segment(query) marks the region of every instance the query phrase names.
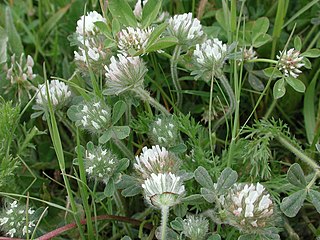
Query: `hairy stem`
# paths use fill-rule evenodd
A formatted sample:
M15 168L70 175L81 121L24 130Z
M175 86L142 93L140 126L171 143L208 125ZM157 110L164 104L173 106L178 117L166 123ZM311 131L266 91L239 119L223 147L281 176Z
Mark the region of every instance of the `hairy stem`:
M170 67L171 71L171 75L175 89L177 92L177 102L176 104L178 108L181 107L182 101L182 96L181 89L182 91L178 78L178 74L177 67L178 61L181 51L181 45L176 45L171 60Z
M229 98L229 107L225 114L221 118L217 120L213 127L213 131L216 131L219 126L223 123L223 121L232 115L235 109L236 103L236 101L235 96L231 87L226 77L222 74L220 78L219 76L219 79L221 83Z
M152 97L150 95L147 91L141 88L132 89L132 91L136 93L141 99L142 100L149 103L151 105L156 109L160 111L162 113L167 116L170 116L170 114L166 108L158 102Z
M166 240L166 234L168 218L169 208L168 206L163 206L161 209L161 216L162 214L161 219L161 240Z

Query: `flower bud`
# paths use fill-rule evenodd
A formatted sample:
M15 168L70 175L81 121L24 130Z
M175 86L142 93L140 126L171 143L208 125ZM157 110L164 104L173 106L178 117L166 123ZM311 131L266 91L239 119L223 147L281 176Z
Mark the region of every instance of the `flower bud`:
M88 35L94 35L97 33L98 29L95 25L94 23L99 21L104 22L106 22L106 19L98 13L95 11L91 11L93 12L88 12L86 16L83 15L77 22L76 32L81 36Z
M287 51L285 49L284 51L280 51L280 54L276 56L279 61L279 65L278 63L279 70L283 72L285 76L289 77L290 76L294 78L297 78L298 76L302 71L298 69L305 65L302 62L303 58L304 57L300 56L300 52L292 48L291 49Z

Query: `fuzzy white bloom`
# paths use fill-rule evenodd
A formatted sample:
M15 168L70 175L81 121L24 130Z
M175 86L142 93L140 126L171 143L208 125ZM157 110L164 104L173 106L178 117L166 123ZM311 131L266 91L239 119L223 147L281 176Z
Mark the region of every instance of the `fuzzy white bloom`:
M144 189L145 199L149 204L158 208L165 207L163 206L169 207L173 206L179 203L180 199L185 193L185 188L183 184L182 179L174 174L170 173L162 173L156 174L152 173L150 178L149 178L143 182L142 187Z
M97 28L94 23L99 21L106 22L106 19L101 15L95 11L93 11L86 14L88 15L85 16L83 15L77 22L76 32L81 36L86 35L92 35L96 34Z
M147 44L149 38L153 30L153 28L142 29L138 28L128 27L119 32L118 37L118 46L119 50L118 51L124 55L131 55L130 50L136 51L143 50L144 50Z
M239 228L240 230L249 232L253 229L257 229L266 227L271 224L273 219L274 209L274 205L269 193L267 193L264 187L260 183L254 184L239 184L235 184L234 187L229 190L228 194L219 199L223 209L227 211L227 219L228 223L234 226Z
M277 59L279 60L279 66L278 64L279 70L283 72L285 76L289 77L290 76L294 78L297 78L298 76L302 71L298 69L305 65L303 62L302 64L303 56L300 56L300 52L296 50L293 48L289 49L291 50L285 51L287 50L282 51L281 50L279 55L277 55Z
M195 64L199 69L194 71L190 74L197 75L195 78L197 79L203 76L204 80L211 80L212 74L217 77L221 74L225 60L226 60L228 52L228 48L226 44L223 44L219 39L216 38L212 39L207 39L204 43L195 45L197 46L193 54L193 59L194 57Z
M105 66L106 74L105 72L106 80L106 84L107 88L104 92L108 95L117 95L130 89L142 87L145 74L146 74L147 70L146 66L142 59L138 57L126 57L118 53L118 60L113 56L110 58L111 62L109 66Z
M249 49L245 48L240 48L241 51L243 55L243 59L242 57L241 61L252 60L257 58L257 52L253 49L253 45L252 47L251 45Z
M160 148L160 147L161 146L157 145L150 148L145 147L142 149L142 153L138 156L136 156L136 162L134 165L135 170L141 175L142 179L146 179L150 177L152 173L156 173L154 174L160 173L171 172L175 173L178 169L179 165L178 159L173 155L168 152L164 147Z
M196 45L196 49L194 52L194 56L199 64L204 65L208 63L208 60L211 64L212 62L216 63L220 63L220 65L222 65L226 57L227 51L227 45L222 43L223 42L216 38L212 39L207 39L204 43Z
M193 45L193 42L195 42L199 41L204 34L199 20L195 18L192 17L192 13L184 13L186 14L175 15L175 16L170 18L168 22L169 23L168 28L169 33L173 36L177 37L179 41L180 44Z
M17 232L15 228L10 229L7 233L7 235L10 235L8 236L13 237L16 232Z
M199 216L188 215L186 219L184 219L182 224L183 226L183 232L186 236L192 240L200 240L204 239L207 234L209 226L209 224L208 220L203 217Z
M68 87L65 83L58 80L53 80L49 83L48 88L49 92L51 101L54 108L63 107L69 100L71 96L71 92ZM38 92L36 98L36 104L45 108L48 107L48 99L46 85L41 83L38 87Z

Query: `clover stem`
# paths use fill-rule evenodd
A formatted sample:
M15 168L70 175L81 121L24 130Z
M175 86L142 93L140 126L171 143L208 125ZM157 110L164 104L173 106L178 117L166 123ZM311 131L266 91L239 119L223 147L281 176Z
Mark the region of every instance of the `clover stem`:
M161 216L162 214L161 219L161 240L166 240L166 234L168 218L169 208L168 206L162 206L161 209Z
M182 90L179 82L178 75L177 66L181 51L181 45L176 45L171 60L170 67L171 71L171 75L175 89L177 92L177 101L176 103L177 107L181 107L182 101L182 94L181 90Z

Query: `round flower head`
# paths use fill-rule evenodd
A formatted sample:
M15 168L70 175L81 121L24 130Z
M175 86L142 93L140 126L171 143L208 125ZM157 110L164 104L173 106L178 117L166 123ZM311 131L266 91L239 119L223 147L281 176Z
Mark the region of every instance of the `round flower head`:
M160 148L161 147L157 145L150 148L144 147L140 156L136 156L136 162L134 165L135 170L141 175L142 179L146 179L150 177L154 172L156 174L161 173L172 172L174 173L178 171L179 165L178 159L172 154L169 153L164 147Z
M274 204L270 196L262 185L258 183L256 184L243 184L235 184L224 197L220 197L220 201L222 208L226 211L226 215L227 223L236 227L241 231L251 233L263 233L264 228L272 226L274 218L273 219L275 209Z
M202 27L199 20L195 18L192 17L192 13L184 13L186 14L174 15L176 16L170 18L168 22L169 23L168 28L169 34L177 38L180 44L187 45L193 45L201 40L201 39L204 34L202 30Z
M212 74L216 76L220 75L222 71L224 63L226 59L228 51L227 45L222 43L219 39L215 38L213 39L209 39L205 41L205 42L201 44L197 44L193 56L196 65L198 66L199 70L194 71L192 74L197 74L196 79L200 78L202 75L204 78L204 80L211 80Z
M165 147L172 147L176 145L178 143L179 139L179 132L176 124L172 117L158 117L150 126L149 137L151 140L153 144L158 144Z
M92 133L100 133L104 131L106 129L110 127L111 121L111 108L108 106L102 101L93 101L89 102L86 102L82 104L80 104L78 108L77 116L76 126L79 126L91 132Z
M4 70L6 73L6 79L10 81L10 83L6 86L5 87L6 89L5 94L9 93L12 89L14 92L14 94L16 94L20 103L21 99L22 96L25 92L30 100L31 96L30 91L32 90L36 91L37 89L38 88L34 87L30 81L34 79L37 75L33 74L33 69L34 63L33 59L29 54L25 62L24 58L24 54L21 54L19 61L19 63L16 59L15 55L14 53L11 57L11 63L9 68L7 62L4 66Z
M65 106L66 106L69 101L71 96L71 92L68 87L65 83L58 80L52 80L48 85L48 89L52 105L55 110L60 109ZM36 98L36 104L44 109L48 109L48 100L46 84L40 84L38 87L38 92Z
M143 83L145 74L146 74L147 70L145 63L138 57L126 57L118 53L118 61L115 57L111 57L111 63L109 66L105 66L106 74L105 72L106 79L106 83L107 89L103 92L108 95L117 95L126 91L130 89L136 88L143 87Z
M87 65L89 61L91 64L105 58L106 54L103 43L103 39L101 39L99 37L95 38L90 38L85 40L84 45L83 44L83 42L80 43L83 45L81 48L80 46L78 51L74 51L74 60L82 62L86 64ZM86 54L86 49L87 51L87 57Z
M95 147L92 142L87 143L87 148L85 152L85 156L84 160L85 170L89 177L96 179L100 181L106 180L110 178L114 173L117 166L118 160L116 156L113 153L106 149L102 149L102 147L100 146Z
M253 47L252 45L249 49L245 48L242 48L240 49L243 55L242 59L240 60L243 61L252 60L257 58L257 53L253 48Z
M179 203L181 198L185 193L185 188L181 179L181 178L171 173L162 173L156 174L152 173L150 178L146 179L142 185L142 187L144 190L145 198L148 203L156 208L169 207L173 206Z
M300 56L300 52L292 48L291 49L287 51L286 50L282 51L284 52L280 51L280 55L277 55L277 59L279 60L279 65L278 63L279 70L283 72L285 76L289 77L290 76L296 79L301 72L302 71L298 69L305 65L302 62L303 58L304 57Z
M85 16L83 15L77 22L76 32L81 36L88 35L95 35L98 29L97 28L94 23L99 21L106 22L106 19L98 13L95 11L93 11L86 14L88 15Z
M183 232L186 236L192 240L201 240L205 238L207 234L209 226L209 224L208 220L203 217L199 216L197 216L189 215L183 222Z
M149 38L153 30L153 28L142 29L138 28L127 27L127 28L119 32L118 37L118 46L119 50L118 51L124 55L130 55L135 54L135 52L140 50L144 50L147 44Z
M0 230L8 236L12 238L15 237L21 237L26 236L26 233L31 234L37 222L38 216L35 216L35 211L31 208L26 209L26 205L21 205L16 201L11 202L7 202L5 205L7 206L0 213ZM28 218L28 221L25 219Z

